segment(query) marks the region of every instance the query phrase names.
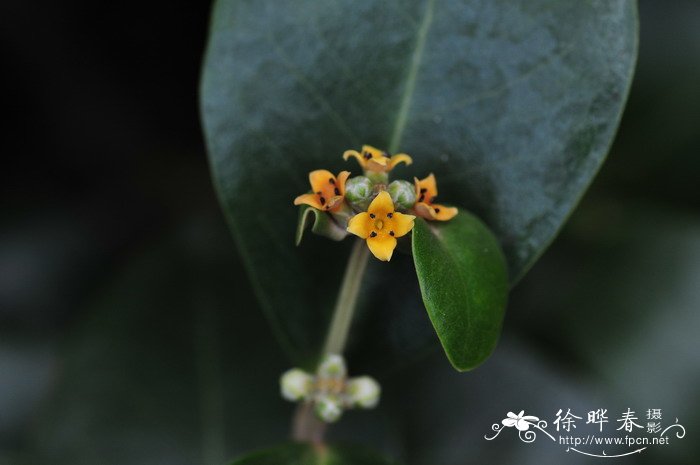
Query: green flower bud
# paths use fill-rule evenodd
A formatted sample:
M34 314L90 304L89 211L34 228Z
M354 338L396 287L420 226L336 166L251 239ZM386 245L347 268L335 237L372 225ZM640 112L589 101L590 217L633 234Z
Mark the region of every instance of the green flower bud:
M366 170L365 174L373 184L384 184L388 183L388 173L383 171L376 171Z
M325 356L319 365L317 372L318 378L335 379L341 379L346 377L347 373L345 362L342 356L335 354L330 354Z
M372 378L368 376L363 376L348 380L346 393L348 402L350 406L359 406L363 408L373 408L378 404L380 396L380 385Z
M308 397L311 393L313 388L313 380L312 376L300 369L295 368L289 370L282 375L280 379L280 384L282 397L288 400L295 401Z
M345 200L358 210L365 211L371 201L373 194L373 184L366 176L358 176L347 180L345 187Z
M396 208L400 210L408 210L415 204L416 200L415 188L413 184L404 180L395 180L388 185L387 190L389 193Z
M340 399L335 396L324 396L316 400L314 407L316 415L322 420L328 423L336 422L342 415L343 411Z

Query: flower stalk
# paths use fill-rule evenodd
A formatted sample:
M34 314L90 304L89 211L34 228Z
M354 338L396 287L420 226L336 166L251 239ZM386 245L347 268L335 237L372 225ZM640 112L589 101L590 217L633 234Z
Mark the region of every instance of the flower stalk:
M315 444L321 444L323 441L323 437L327 427L325 422L319 419L314 413L313 403L309 402L303 402L297 406L292 422L292 440L300 442L309 442Z
M323 350L324 355L343 353L352 321L362 281L370 252L362 239L357 239L353 246L347 265ZM297 441L304 441L317 444L322 443L327 424L318 419L310 402L304 402L298 406L294 416L292 427L292 438Z
M362 281L368 260L369 250L362 239L357 239L352 249L345 272L324 347L323 354L342 354L346 343Z

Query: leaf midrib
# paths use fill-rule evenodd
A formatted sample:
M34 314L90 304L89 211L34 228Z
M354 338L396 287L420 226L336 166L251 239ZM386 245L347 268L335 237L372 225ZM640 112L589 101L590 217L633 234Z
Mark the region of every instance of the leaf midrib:
M415 46L411 55L411 59L409 68L400 102L399 108L389 144L388 148L389 152L394 153L398 151L404 129L406 125L410 108L415 90L417 76L421 63L424 49L428 34L432 23L434 6L436 0L427 0L425 11L418 30Z

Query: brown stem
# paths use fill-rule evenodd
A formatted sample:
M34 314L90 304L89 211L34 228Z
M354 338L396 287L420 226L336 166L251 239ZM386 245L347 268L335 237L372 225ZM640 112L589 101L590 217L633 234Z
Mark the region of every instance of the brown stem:
M293 418L292 429L292 439L296 441L307 442L318 445L323 444L323 438L326 428L326 423L316 417L313 411L313 402L305 402L298 405Z

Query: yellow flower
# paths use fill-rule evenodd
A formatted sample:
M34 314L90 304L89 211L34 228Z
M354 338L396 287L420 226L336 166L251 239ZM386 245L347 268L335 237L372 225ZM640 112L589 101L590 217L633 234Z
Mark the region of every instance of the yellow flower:
M368 247L375 257L383 261L389 261L397 244L396 238L406 235L413 228L415 216L396 212L390 195L385 191L381 191L368 207L368 211L360 213L351 218L348 224L347 231L360 237L366 239Z
M416 203L414 207L416 214L426 219L431 220L446 221L451 219L458 214L458 209L454 207L448 207L438 204L433 203L434 198L437 197L438 193L436 182L434 175L432 173L421 181L414 177L416 192Z
M368 145L363 145L361 154L354 150L348 150L343 154L343 158L347 161L350 156L355 157L364 171L386 172L390 171L398 164L403 162L409 165L413 162L410 156L402 153L391 156L386 152Z
M337 177L327 170L316 170L309 173L309 181L312 189L312 193L303 194L297 197L294 201L294 205L298 205L305 204L320 210L331 211L335 211L341 208L345 193L345 184L350 174L348 171L341 171Z

